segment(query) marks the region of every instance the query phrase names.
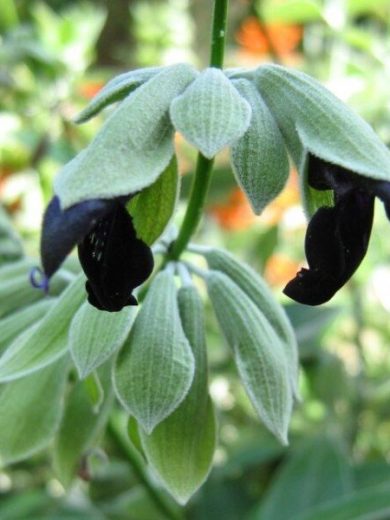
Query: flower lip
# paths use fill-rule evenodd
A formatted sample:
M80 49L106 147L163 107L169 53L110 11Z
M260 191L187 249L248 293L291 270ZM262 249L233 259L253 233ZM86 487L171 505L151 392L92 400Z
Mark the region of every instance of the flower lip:
M136 287L140 285L150 276L154 264L151 250L143 241L138 238L130 215L122 204L118 204L111 212L97 222L90 232L86 235L78 247L78 251L80 262L88 279L86 286L89 302L97 308L113 312L120 311L125 305L137 305L137 301L131 293Z
M318 305L326 302L348 281L360 264L367 251L373 220L375 195L379 197L385 202L386 212L390 207L390 183L361 177L336 165L330 164L312 156L309 159L309 172L308 181L310 186L319 190L333 190L335 203L333 207L320 207L310 221L307 229L305 241L305 251L309 268L303 268L294 279L287 284L284 290L286 295L301 303L311 305Z

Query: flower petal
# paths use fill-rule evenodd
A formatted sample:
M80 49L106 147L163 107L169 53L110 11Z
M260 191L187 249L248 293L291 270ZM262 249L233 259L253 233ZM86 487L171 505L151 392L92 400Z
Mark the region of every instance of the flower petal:
M109 212L113 208L114 201L101 199L95 199L79 203L65 210L61 210L59 198L55 195L50 202L44 214L41 241L41 255L42 263L45 274L49 279L57 270L76 244L80 242L84 237L94 226L97 220Z
M88 294L88 301L98 309L114 312L121 310L125 305L137 305L137 301L132 294L133 289L143 283L149 276L153 269L153 258L150 248L141 240L137 238L131 217L123 205L118 202L112 211L97 222L79 245L78 250L80 262L88 279L86 286Z
M336 205L332 208L320 208L311 219L306 233L305 248L309 269L302 269L293 280L288 283L284 290L285 294L298 302L310 305L318 305L326 302L345 284L355 271L363 259L367 250L372 225L374 208L374 196L356 189L349 191L340 197L336 197Z

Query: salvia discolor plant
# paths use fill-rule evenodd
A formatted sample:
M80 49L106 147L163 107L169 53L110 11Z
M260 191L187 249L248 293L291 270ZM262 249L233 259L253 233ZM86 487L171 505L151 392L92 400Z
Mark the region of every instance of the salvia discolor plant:
M214 157L222 150L229 147L232 172L257 215L283 190L292 160L300 174L302 201L309 221L305 241L307 264L286 286L284 294L305 305L319 305L329 300L353 275L367 251L372 224L375 197L382 201L390 217L390 153L368 124L312 78L303 73L270 63L251 70L222 68L226 1L216 1L210 67L200 71L184 63L127 72L111 80L79 115L76 123L84 123L110 105L112 109L93 141L59 172L54 183L54 194L43 218L41 245L42 277L32 274L32 282L47 290L60 279L64 260L76 246L83 273L66 284L53 304L43 309L37 326L11 346L0 360L0 381L17 381L26 388L43 385L59 401L66 379L63 366L69 354L81 380L96 376L105 392L99 416L88 417L95 429L106 421L114 393L135 424L146 459L165 488L183 505L208 476L216 442L215 416L207 386L207 363L202 304L193 276L202 278L218 322L229 346L244 388L262 423L285 445L293 404L298 398L298 357L295 336L286 314L260 276L226 251L189 242L201 217ZM177 234L167 231L174 213L180 185L174 146L174 132L179 132L199 153L192 189L184 219ZM90 440L86 432L84 442L70 453L64 449L68 416L52 412L48 438L55 436L55 467L63 482L68 485ZM37 442L27 449L3 452L5 462L20 460L42 444ZM191 263L194 253L203 256L208 267L203 270Z

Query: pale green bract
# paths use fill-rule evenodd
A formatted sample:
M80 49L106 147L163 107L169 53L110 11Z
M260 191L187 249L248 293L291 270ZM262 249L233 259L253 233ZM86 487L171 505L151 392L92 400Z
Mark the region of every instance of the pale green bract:
M105 85L75 119L75 122L79 124L87 121L96 115L107 106L121 100L161 71L162 67L150 67L127 72L115 77Z
M173 143L173 128L169 119L169 107L172 100L184 90L187 85L193 81L197 74L191 66L178 64L164 69L126 98L120 104L107 120L92 142L61 170L54 181L54 189L60 200L63 210L81 201L99 198L113 198L133 194L153 184L169 164L174 152Z
M194 286L185 286L178 291L178 301L181 320L184 332L191 346L195 360L195 373L191 387L186 397L176 410L156 427L149 436L140 429L140 436L143 448L149 463L169 493L181 504L185 504L206 479L211 467L216 441L216 420L212 402L208 393L207 370L207 359L202 302Z
M283 445L288 443L287 436L289 422L292 412L293 396L285 353L280 341L264 315L249 297L232 281L225 274L215 271L208 271L206 278L208 293L221 328L229 345L233 351L235 362L243 385L254 407L263 423Z
M289 163L282 135L270 111L253 84L246 80L242 79L232 81L237 90L250 104L252 111L252 115L249 127L243 136L231 146L232 164L234 173L238 183L246 194L251 204L254 213L258 215L283 189L289 174Z
M230 145L242 136L249 126L251 114L251 108L249 104L238 92L220 69L208 68L201 72L195 81L180 95L172 101L170 112L172 123L179 132L207 158L212 158L225 147Z
M80 378L84 378L104 362L115 352L120 348L127 336L131 328L136 312L135 307L126 307L119 312L112 313L99 310L85 302L78 310L73 319L69 328L68 343L71 355L77 369Z
M353 172L375 179L390 180L390 153L373 130L362 118L314 79L304 73L275 65L266 65L245 76L252 78L272 113L276 119L291 154L298 168L300 167L306 151L328 162L337 164Z
M203 253L210 268L223 273L229 277L252 301L258 308L265 317L279 339L284 350L285 354L293 392L297 398L299 394L298 389L299 360L297 340L292 326L282 306L276 301L274 296L264 280L252 269L248 265L241 262L228 252L220 249L212 248L207 248Z
M155 427L175 410L187 395L194 376L194 357L182 327L176 297L176 289L174 277L169 271L162 271L155 277L133 325L129 337L117 357L113 380L117 396L124 408L134 416L147 433L151 433Z

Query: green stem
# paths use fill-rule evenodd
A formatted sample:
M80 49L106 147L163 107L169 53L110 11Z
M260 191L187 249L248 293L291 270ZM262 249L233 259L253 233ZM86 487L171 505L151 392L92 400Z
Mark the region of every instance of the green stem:
M169 260L178 260L180 256L186 247L197 227L201 219L204 205L210 182L214 159L208 159L199 153L189 201L184 219L180 229L178 237L168 253L165 263ZM214 4L211 47L210 58L210 66L216 68L222 68L224 56L224 46L225 42L228 0L215 0Z
M145 470L140 456L129 440L128 440L115 419L111 419L108 423L108 430L116 445L129 462L136 476L145 489L158 510L167 518L171 520L182 520L183 518L180 512L170 504L164 496L154 486L150 480Z

